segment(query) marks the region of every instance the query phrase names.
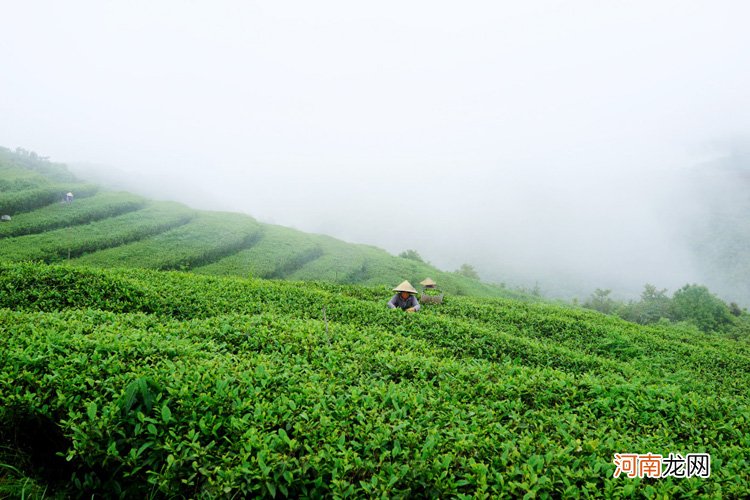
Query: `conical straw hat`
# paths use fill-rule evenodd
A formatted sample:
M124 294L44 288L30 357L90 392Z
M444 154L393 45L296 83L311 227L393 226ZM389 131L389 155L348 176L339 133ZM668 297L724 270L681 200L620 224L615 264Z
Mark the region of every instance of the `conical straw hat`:
M438 284L430 278L429 277L419 283L422 285L425 286L432 286Z
M418 293L416 289L408 282L410 281L405 280L392 290L394 291L403 292L401 291L412 293Z

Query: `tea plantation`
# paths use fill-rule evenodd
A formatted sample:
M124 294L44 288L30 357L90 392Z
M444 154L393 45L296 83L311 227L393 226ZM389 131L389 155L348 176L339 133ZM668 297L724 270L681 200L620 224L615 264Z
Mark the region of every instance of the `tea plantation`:
M0 434L7 467L0 484L8 492L135 497L338 496L523 496L545 498L592 496L675 496L704 495L741 498L750 488L750 412L746 388L750 378L750 349L748 345L672 327L645 328L595 313L536 303L448 296L443 306L427 306L415 316L383 308L388 289L326 284L225 278L142 270L99 270L38 264L0 264L0 401ZM711 478L614 479L613 453L711 453Z
M377 249L261 223L246 215L198 211L176 203L151 201L128 193L110 192L77 180L62 166L18 156L0 147L0 208L13 218L0 226L0 498L242 498L257 497L660 498L685 497L744 498L750 490L750 344L676 325L641 326L591 311L533 301L529 297ZM615 478L614 453L709 453L711 477ZM442 305L426 305L415 315L384 307L392 286L405 278L417 282L426 276L434 278L447 293ZM69 189L77 194L72 204L60 200Z

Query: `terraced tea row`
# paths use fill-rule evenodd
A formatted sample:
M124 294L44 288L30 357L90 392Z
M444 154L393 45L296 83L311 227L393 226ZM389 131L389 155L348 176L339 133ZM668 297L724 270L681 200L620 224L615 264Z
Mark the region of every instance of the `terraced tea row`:
M10 261L37 260L47 262L54 262L76 257L87 253L121 245L148 237L188 223L195 215L193 211L179 204L168 202L155 202L140 210L86 224L67 227L36 234L0 240L1 258Z
M77 197L82 198L92 195L97 192L99 188L95 185L76 183L68 184L55 184L34 188L16 191L0 192L0 214L15 216L22 213L31 211L54 203L58 203L62 202L66 193L71 190L75 191Z
M139 241L88 254L73 261L77 265L108 267L140 267L158 269L188 269L206 262L210 262L251 245L260 237L261 226L252 218L240 214L224 213L200 213L187 223L176 228Z
M251 247L207 265L195 268L196 273L213 275L270 278L284 278L308 262L317 258L322 254L322 249L312 237L301 232L281 226L271 225L264 225L260 239Z
M115 192L101 192L87 198L78 199L73 203L54 203L30 212L20 214L13 217L12 224L6 224L0 225L0 238L39 233L65 227L75 226L113 217L145 207L147 202L144 198L127 193Z

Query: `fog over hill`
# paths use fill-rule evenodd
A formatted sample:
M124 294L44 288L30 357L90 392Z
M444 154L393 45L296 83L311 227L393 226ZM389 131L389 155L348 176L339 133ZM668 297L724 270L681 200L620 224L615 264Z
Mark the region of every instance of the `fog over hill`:
M691 173L692 190L685 192L682 199L683 215L680 227L684 228L687 242L698 271L697 281L704 283L727 300L735 301L745 306L750 305L750 147L746 144L737 147L731 155L711 163L699 166Z
M646 282L672 290L689 282L704 282L723 296L750 306L750 290L738 265L745 257L746 188L724 167L747 168L747 132L750 121L748 48L750 4L737 0L606 3L544 0L532 3L381 2L366 6L344 2L264 4L231 1L106 3L80 1L17 3L6 7L0 42L0 92L10 98L0 101L0 145L20 146L71 164L79 175L158 198L179 200L198 208L241 211L267 221L382 247L393 253L412 247L440 268L452 269L471 262L485 279L530 287L536 283L550 296L583 297L596 288L610 288L623 297L635 297Z
M739 142L731 154L670 172L612 179L614 190L590 178L591 185L554 184L552 179L538 181L538 197L528 196L534 190L515 192L505 186L499 200L471 200L453 205L445 199L428 200L407 211L417 213L418 224L401 240L387 245L379 217L367 219L365 207L377 213L377 207L317 206L313 211L287 214L288 218L305 229L386 247L394 254L410 246L439 266L450 269L471 261L487 280L528 288L539 287L548 297L583 298L595 288L610 288L618 298L635 298L647 282L672 291L689 282L704 283L727 300L750 306L750 267L746 263L750 255L750 223L746 223L750 208L750 164L748 152ZM230 199L218 200L206 185L188 185L165 179L148 184L124 171L103 173L102 166L74 165L72 170L95 180L161 198L179 200L197 208L249 211ZM335 210L361 211L365 224L348 229L349 216L335 222ZM462 229L461 233L441 229L441 224L452 224ZM444 206L455 206L455 214L444 211ZM276 221L278 216L266 215L267 220ZM498 209L498 202L508 205Z

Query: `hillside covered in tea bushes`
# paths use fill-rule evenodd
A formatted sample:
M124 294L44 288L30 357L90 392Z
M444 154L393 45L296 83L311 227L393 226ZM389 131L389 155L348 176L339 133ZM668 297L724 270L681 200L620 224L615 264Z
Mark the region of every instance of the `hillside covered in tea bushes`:
M12 220L0 224L0 261L12 262L33 261L102 267L136 267L164 270L190 270L203 274L298 280L322 280L340 284L395 285L406 279L416 284L428 276L436 280L445 292L465 295L514 297L523 298L524 294L455 273L442 271L424 262L394 256L374 246L348 243L328 236L306 233L281 226L262 223L245 214L201 211L173 202L151 200L129 193L111 191L79 181L62 165L0 148L0 215L10 215ZM62 203L66 192L74 192L73 203Z
M0 493L20 496L195 497L373 496L398 497L501 496L551 498L590 496L707 496L741 498L750 488L750 412L747 389L750 378L749 345L672 326L643 327L594 312L528 302L448 296L442 306L427 305L415 316L382 307L388 288L250 279L143 270L107 270L38 264L1 264L0 269L0 431L2 463ZM711 478L614 479L613 453L711 453Z

